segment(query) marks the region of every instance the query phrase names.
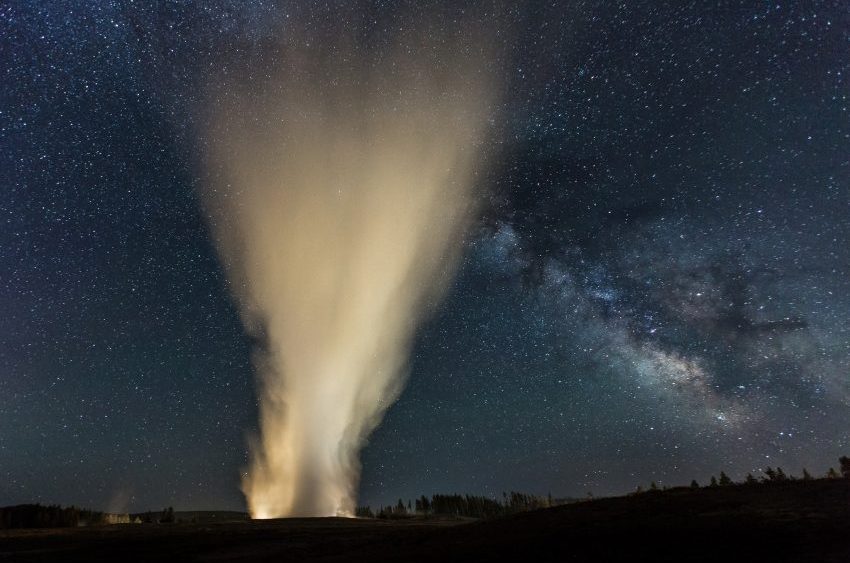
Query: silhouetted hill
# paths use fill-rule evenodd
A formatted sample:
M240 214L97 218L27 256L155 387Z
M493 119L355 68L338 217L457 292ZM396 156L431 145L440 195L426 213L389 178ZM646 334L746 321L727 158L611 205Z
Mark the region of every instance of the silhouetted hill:
M850 479L827 479L692 489L684 488L589 501L470 523L416 519L395 520L320 518L197 524L148 524L103 526L77 529L0 531L0 561L396 561L556 561L631 562L736 561L781 563L822 562L846 563L850 558Z

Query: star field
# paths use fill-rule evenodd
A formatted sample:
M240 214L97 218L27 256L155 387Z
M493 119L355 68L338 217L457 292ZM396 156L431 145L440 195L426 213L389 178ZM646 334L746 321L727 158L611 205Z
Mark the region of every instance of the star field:
M258 418L250 351L196 199L199 145L193 127L204 76L243 49L300 24L323 29L359 25L373 42L388 42L412 18L446 21L468 16L491 22L505 87L494 128L482 216L466 240L462 266L447 298L419 332L405 390L363 452L362 501L373 505L435 492L495 494L511 489L565 497L622 493L642 483L683 484L724 471L737 480L768 465L821 474L850 448L850 120L848 98L850 13L841 2L779 3L751 2L675 3L536 2L505 8L485 3L369 3L347 11L331 3L170 3L155 6L131 1L81 5L71 2L12 3L0 7L0 400L0 504L55 502L115 510L245 508L238 480L247 460L246 436Z

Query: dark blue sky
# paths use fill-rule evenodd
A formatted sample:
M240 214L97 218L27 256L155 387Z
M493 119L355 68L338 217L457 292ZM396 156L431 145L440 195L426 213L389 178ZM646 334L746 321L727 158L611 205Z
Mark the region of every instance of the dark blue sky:
M286 3L12 2L0 10L0 505L35 501L79 504L114 510L161 508L243 508L238 476L247 459L245 435L257 425L251 355L197 203L199 145L192 129L204 76L244 46L265 42L297 25L326 30L358 26L369 41L391 42L398 27L427 16L435 25L462 17L491 22L505 89L482 217L469 239L458 277L441 308L419 331L407 387L363 452L362 500L374 504L436 492L496 493L511 489L559 496L618 493L652 481L677 485L724 471L736 479L769 465L821 473L850 448L850 87L850 10L838 1L797 3L531 2L503 11L486 4L373 2L342 11L329 2L304 11Z

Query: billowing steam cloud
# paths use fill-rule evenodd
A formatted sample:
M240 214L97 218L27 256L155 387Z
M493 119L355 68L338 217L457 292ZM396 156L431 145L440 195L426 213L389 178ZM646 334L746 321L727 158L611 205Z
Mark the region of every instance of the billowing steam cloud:
M410 40L381 54L350 41L296 39L254 55L223 73L210 108L207 136L211 182L203 195L216 241L247 330L257 339L255 363L259 376L260 434L252 446L252 463L242 485L253 517L352 515L360 473L359 449L401 390L413 334L424 314L437 302L451 276L475 202L472 192L489 105L490 82L483 77L481 53L457 42L450 46Z

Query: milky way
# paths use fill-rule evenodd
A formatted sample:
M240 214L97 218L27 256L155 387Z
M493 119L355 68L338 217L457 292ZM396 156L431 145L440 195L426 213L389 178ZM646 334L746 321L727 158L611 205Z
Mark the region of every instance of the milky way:
M477 180L488 188L483 217L465 242L458 276L438 312L416 335L407 387L363 452L361 500L374 504L431 493L458 491L498 495L509 489L564 496L623 492L645 483L678 484L724 472L736 479L769 465L821 474L850 448L850 147L847 39L850 17L842 2L776 3L729 2L720 7L691 4L664 9L649 1L616 6L605 3L523 4L521 8L461 7L451 2L389 7L374 1L357 9L317 8L302 13L311 28L329 29L343 21L361 30L365 44L392 45L408 18L429 15L420 32L433 35L462 16L477 18L500 46L491 63L508 81L487 148L494 156L492 169ZM0 354L0 505L37 500L118 508L243 508L239 472L248 462L244 436L257 419L249 341L239 323L194 195L205 148L193 143L199 89L222 56L271 39L294 20L295 7L221 2L151 8L110 2L93 7L59 3L0 8L0 180Z

